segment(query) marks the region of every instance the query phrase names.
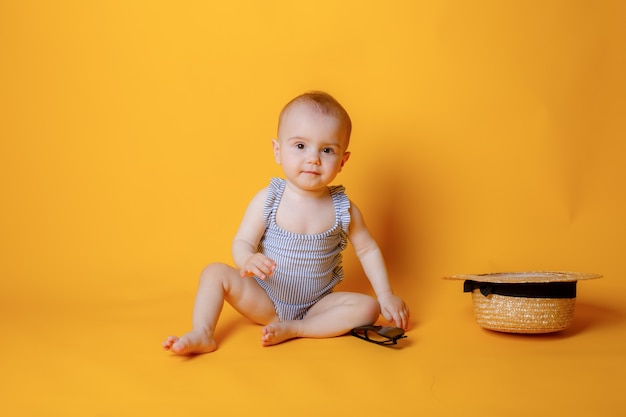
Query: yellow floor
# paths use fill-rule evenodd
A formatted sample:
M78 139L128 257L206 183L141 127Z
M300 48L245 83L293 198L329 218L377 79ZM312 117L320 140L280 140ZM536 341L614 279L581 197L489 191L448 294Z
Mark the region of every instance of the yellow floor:
M626 139L626 1L430 0L205 1L123 0L92 1L0 0L0 337L0 413L1 417L138 416L342 416L621 417L625 416L626 335ZM297 94L313 89L327 90L346 106L352 118L351 157L336 181L360 207L386 258L393 286L412 308L412 327L397 349L383 348L349 336L326 340L298 340L267 348L260 347L260 330L226 307L218 330L219 350L209 355L181 359L161 349L165 336L188 331L197 276L206 262L230 260L229 246L250 198L281 172L272 155L271 141L281 107ZM579 283L574 324L562 333L539 336L508 335L482 330L474 321L470 297L460 283L441 279L445 275L539 269L602 273L604 278ZM346 280L339 289L368 291L350 248L346 253Z
M209 415L216 409L219 416L358 415L457 416L467 414L493 416L527 416L578 415L618 416L624 410L622 378L626 371L625 309L622 296L610 295L610 279L580 283L574 324L568 330L550 335L511 335L481 330L473 320L470 296L461 292L460 283L434 280L429 308L414 308L414 325L398 348L383 348L349 336L324 340L298 340L267 348L259 346L260 328L242 319L226 306L218 335L221 347L214 353L191 358L177 357L161 350L160 341L168 333L186 329L193 292L149 297L140 301L101 300L94 305L71 304L59 299L33 299L27 304L2 300L2 334L5 339L0 348L3 376L0 388L4 416L148 416ZM412 296L409 300L415 306L421 297Z

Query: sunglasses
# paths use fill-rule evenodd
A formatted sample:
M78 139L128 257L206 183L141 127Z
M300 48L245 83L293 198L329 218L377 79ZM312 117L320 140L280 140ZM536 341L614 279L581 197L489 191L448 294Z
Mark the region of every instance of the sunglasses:
M351 329L350 334L360 339L373 343L381 345L395 345L399 339L406 338L406 336L403 329L395 327L386 327L375 325L370 325L366 326L362 326Z

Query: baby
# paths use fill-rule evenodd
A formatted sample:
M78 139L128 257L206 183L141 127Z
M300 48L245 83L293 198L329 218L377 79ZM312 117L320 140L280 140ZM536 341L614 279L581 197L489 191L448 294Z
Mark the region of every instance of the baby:
M275 160L282 168L285 179L275 178L250 201L232 245L233 258L236 268L222 263L209 264L202 272L194 304L192 330L180 337L170 336L162 344L164 348L178 354L209 353L218 347L214 335L224 299L242 315L263 326L261 340L263 346L274 345L293 338L326 338L342 335L355 327L372 324L378 320L380 314L398 327L408 329L409 311L404 301L392 292L381 252L366 226L360 210L347 197L342 186L329 186L351 156L348 148L351 131L351 121L345 109L331 96L322 92L310 92L296 97L285 106L280 114L277 139L272 141ZM332 291L343 277L341 252L350 241L378 298L358 293Z

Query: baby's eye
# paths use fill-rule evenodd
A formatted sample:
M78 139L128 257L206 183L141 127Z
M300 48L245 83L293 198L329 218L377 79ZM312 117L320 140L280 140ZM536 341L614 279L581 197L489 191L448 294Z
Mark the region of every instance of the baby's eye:
M325 148L324 149L323 147L322 152L328 154L332 154L334 153L334 149L329 147Z
M302 143L298 143L294 146L298 149L304 149L305 147L306 146Z

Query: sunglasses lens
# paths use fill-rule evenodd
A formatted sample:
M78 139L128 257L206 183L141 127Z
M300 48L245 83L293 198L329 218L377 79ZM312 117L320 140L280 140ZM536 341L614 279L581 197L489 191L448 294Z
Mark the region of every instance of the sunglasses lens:
M368 336L369 340L375 343L384 344L391 343L390 338L382 335L380 335L373 331L368 331L367 334L367 338Z
M379 333L385 337L391 339L395 339L399 338L404 335L404 330L394 327L384 327L377 332Z

